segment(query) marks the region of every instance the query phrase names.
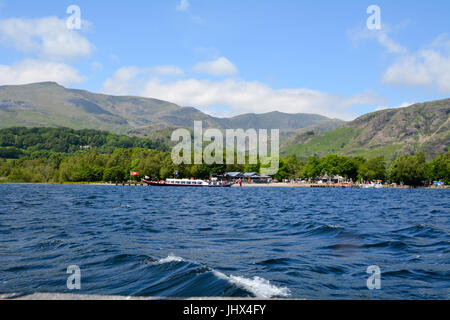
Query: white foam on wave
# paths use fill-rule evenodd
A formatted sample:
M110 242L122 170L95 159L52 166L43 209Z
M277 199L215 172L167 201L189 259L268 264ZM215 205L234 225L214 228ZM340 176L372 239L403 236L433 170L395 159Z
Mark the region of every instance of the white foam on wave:
M227 281L252 293L258 298L265 299L269 299L275 297L285 297L291 295L290 290L286 287L278 287L272 284L268 280L254 275L253 279L237 276L232 275L228 276L216 270L212 270L213 274L219 278ZM183 258L170 254L166 258L162 258L156 261L155 264L162 264L172 262L180 262L185 261Z
M217 271L212 271L216 276L229 282L233 284L243 288L252 293L258 298L267 299L274 297L285 297L290 295L290 290L285 287L278 287L272 284L268 280L254 275L253 279L237 276L232 275L228 276L222 273Z
M180 262L184 261L184 259L180 257L171 254L164 258L160 259L155 263L158 264L162 264L171 262L175 261L176 262Z
M326 228L326 227L334 229L344 229L344 227L337 225L324 225L326 226L322 226Z

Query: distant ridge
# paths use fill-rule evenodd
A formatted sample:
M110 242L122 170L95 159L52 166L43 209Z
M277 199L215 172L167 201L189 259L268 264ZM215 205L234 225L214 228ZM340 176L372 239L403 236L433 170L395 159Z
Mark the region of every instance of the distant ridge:
M344 121L311 114L289 114L278 112L273 112L262 114L245 114L230 118L219 118L208 115L192 107L181 107L175 104L157 99L128 96L116 96L92 93L84 90L68 89L54 82L43 82L24 85L9 85L0 87L0 128L16 126L37 127L45 126L62 127L77 129L98 129L120 134L142 134L167 128L180 127L193 128L193 120L202 120L204 127L212 127L220 129L233 128L262 128L279 128L284 133L294 133L312 129L321 131L334 129L342 125Z

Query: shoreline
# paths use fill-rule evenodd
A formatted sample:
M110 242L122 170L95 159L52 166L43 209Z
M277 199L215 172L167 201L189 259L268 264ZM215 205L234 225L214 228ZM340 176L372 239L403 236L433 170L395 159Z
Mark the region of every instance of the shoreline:
M273 183L269 184L243 184L242 187L271 187L294 188L335 188L356 189L365 189L358 185L333 184L313 184L315 183L307 184L283 183ZM433 186L406 186L408 185L399 186L383 185L383 189L449 189L450 186L435 187ZM231 187L241 187L235 184Z
M260 184L256 183L252 184L244 183L246 184L242 184L242 188L311 188L333 188L356 189L365 189L358 185L334 184L307 184L285 183L274 183ZM130 184L126 183L124 184L118 183L120 184L101 182L65 182L61 183L53 182L46 182L48 183L40 182L31 183L23 182L8 182L0 181L0 185L2 184L29 185L69 185L92 186L117 186L128 187L132 186L141 187L139 186L147 187L146 185L140 182ZM408 185L399 186L383 185L383 189L450 189L450 186L442 186L438 187L432 186L406 186ZM236 188L240 188L239 184L234 184L230 187Z

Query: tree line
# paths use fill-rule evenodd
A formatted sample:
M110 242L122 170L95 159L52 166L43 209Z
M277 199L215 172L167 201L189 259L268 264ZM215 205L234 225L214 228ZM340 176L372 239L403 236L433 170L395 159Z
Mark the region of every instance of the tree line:
M434 181L441 181L446 184L450 184L450 152L439 155L431 161L427 161L424 153L421 152L414 155L399 155L390 164L381 156L368 159L359 156L354 158L332 154L327 155L321 158L314 156L309 157L308 161L304 162L300 161L293 155L288 156L280 161L280 168L279 175L291 179L301 178L302 179L314 179L325 174L332 176L336 175L341 176L348 180L357 181L367 181L380 180L387 182L417 186L427 184Z
M122 182L129 179L130 171L136 171L140 174L132 178L137 180L144 176L148 176L153 180L163 180L174 176L174 171L178 170L178 177L208 179L210 173L221 174L225 172L258 172L262 164L227 164L173 165L170 151L165 151L146 148L134 147L132 148L116 148L110 153L101 152L101 148L89 150L79 150L73 154L58 153L54 152L44 157L36 157L24 156L17 159L10 159L0 158L0 181L45 183L52 182L56 183L69 182ZM383 157L377 157L369 159L361 157L349 157L332 154L327 155L321 158L314 156L303 162L293 155L286 156L280 158L279 171L273 178L278 180L287 179L314 179L326 174L331 176L338 175L355 182L362 180L368 181L375 180L380 180L411 185L424 185L436 180L440 180L448 185L450 181L450 152L438 156L431 161L427 161L423 152L415 155L401 155L388 165Z

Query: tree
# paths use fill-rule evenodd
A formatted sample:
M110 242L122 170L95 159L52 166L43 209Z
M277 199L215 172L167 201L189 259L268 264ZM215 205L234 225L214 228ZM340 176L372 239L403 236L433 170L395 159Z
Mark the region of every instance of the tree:
M277 173L272 177L275 179L280 181L289 177L287 162L285 159L281 158L279 160L279 167Z
M243 171L246 172L257 172L257 174L260 170L260 163L256 164L253 164L247 163L243 165Z
M430 174L431 178L435 181L442 181L446 184L450 184L450 151L446 153L438 156L431 162Z
M368 181L377 180L386 180L386 168L384 159L383 155L379 157L373 158L364 163L359 166L358 173L358 178Z
M429 168L423 153L419 153L413 156L400 155L395 159L390 168L389 173L390 180L397 183L402 183L415 186L423 184L427 179L429 174Z
M124 169L118 166L116 166L114 167L108 168L104 170L103 177L103 181L107 181L116 182L114 183L122 182L126 180L125 175Z
M319 160L320 174L325 174L332 175L341 174L340 162L340 158L338 155L334 154L330 154L323 157Z
M15 147L8 147L6 148L0 148L0 158L17 159L18 159L24 155L24 153L19 149Z
M138 171L141 175L145 175L149 176L152 180L159 180L160 178L160 172L162 165L162 160L160 156L158 155L150 155L141 160L137 166L132 168L134 170Z
M303 176L306 178L313 178L313 179L319 176L320 175L320 171L319 160L317 156L313 156L309 157L307 162L304 168L303 172Z
M15 144L15 137L14 135L10 133L7 133L3 135L0 135L0 145L1 147L5 147L14 146Z
M339 175L344 177L350 179L356 180L357 176L358 166L358 162L351 159L347 157L334 154L329 154L320 159L318 165L320 173L321 174L335 175Z
M0 177L6 177L10 175L11 169L7 161L5 160L0 158Z
M303 170L304 163L300 162L298 158L294 155L290 155L283 159L284 160L286 168L287 175L289 179L301 178L302 174L302 168Z
M340 169L341 175L348 179L352 179L352 181L356 181L358 176L359 162L358 160L356 161L352 159L346 157L342 157L341 160Z
M165 179L170 178L174 176L175 168L173 163L170 158L171 157L165 157L167 158L163 160L162 166L159 173L161 179Z

